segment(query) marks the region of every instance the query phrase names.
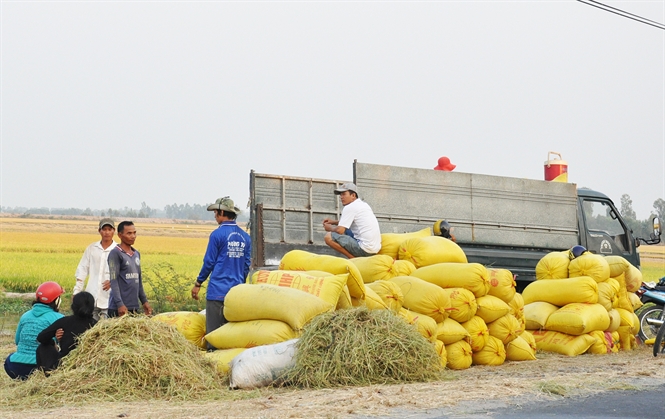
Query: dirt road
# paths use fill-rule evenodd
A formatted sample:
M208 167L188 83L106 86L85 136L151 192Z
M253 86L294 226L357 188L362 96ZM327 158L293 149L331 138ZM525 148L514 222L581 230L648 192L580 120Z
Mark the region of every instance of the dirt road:
M532 405L536 403L565 403L572 398L622 390L647 390L659 385L665 385L665 359L653 357L650 347L640 346L637 350L607 355L587 355L568 357L550 353L538 353L538 360L525 362L509 362L497 367L474 366L466 370L449 372L443 382L317 390L273 389L229 392L219 397L226 400L180 402L154 401L103 403L86 403L79 405L21 408L0 406L0 417L27 419L49 416L76 418L107 418L130 417L143 418L291 418L408 417L416 418L439 417L463 417L471 412L481 412L504 406Z

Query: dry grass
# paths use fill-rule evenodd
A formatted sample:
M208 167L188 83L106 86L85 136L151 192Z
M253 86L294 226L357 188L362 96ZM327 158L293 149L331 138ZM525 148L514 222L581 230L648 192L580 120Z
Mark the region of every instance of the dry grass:
M40 372L34 372L26 382L14 382L9 390L3 393L0 402L4 405L56 405L97 401L135 401L148 399L163 400L219 399L225 384L224 378L218 376L215 369L202 355L198 349L173 328L160 322L154 322L143 316L127 316L101 322L81 336L79 346L64 359L62 365L48 377Z
M296 365L287 381L294 385L311 388L324 388L393 383L424 382L442 378L443 367L433 344L421 336L416 328L387 310L375 310L371 311L366 308L356 308L318 315L306 327L296 346L297 350Z
M53 415L71 418L115 418L124 416L147 418L208 418L212 417L275 418L305 417L318 418L338 418L353 415L375 416L416 417L434 409L448 409L439 416L452 416L462 413L466 402L473 402L475 406L491 406L495 403L521 404L608 391L626 389L641 389L648 385L665 385L661 372L665 369L665 359L653 357L648 346L640 346L637 350L605 355L585 355L570 357L549 353L538 353L538 360L529 362L508 362L498 367L474 366L466 370L446 372L450 380L425 383L382 385L313 390L299 390L288 388L273 388L249 391L223 391L220 400L203 400L196 398L186 401L145 400L140 402L127 401L86 403L77 402L39 408L35 405L7 406L0 404L0 417L15 417L23 419L35 419ZM9 379L5 376L0 381L0 394L4 393Z

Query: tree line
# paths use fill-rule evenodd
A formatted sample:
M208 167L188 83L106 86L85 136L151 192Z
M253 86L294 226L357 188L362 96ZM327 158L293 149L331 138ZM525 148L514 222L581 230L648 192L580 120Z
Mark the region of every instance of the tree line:
M18 214L27 217L31 215L55 215L78 216L93 216L117 218L119 217L130 218L165 218L183 220L213 220L211 213L207 208L208 204L176 204L166 205L163 210L152 208L142 201L140 209L135 209L127 207L116 209L110 208L101 210L88 208L83 209L71 207L67 208L31 207L14 207L0 206L0 212ZM238 221L248 221L248 216L247 211L243 211L238 217Z
M634 236L648 238L654 216L658 217L661 222L665 221L665 200L659 197L653 204L653 210L650 217L645 220L638 220L635 212L632 206L632 200L628 194L622 194L620 201L620 206L619 211L628 226L633 232Z

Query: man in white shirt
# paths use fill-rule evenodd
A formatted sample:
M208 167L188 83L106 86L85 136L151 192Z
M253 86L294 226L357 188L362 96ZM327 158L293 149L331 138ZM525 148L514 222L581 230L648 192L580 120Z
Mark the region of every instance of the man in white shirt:
M89 277L85 291L93 295L95 299L95 308L92 316L97 320L108 318L108 309L110 289L110 281L108 260L108 256L111 250L117 246L117 243L112 240L115 232L115 225L113 220L109 218L104 218L99 223L99 227L98 231L101 237L101 241L90 244L86 249L77 268L75 275L76 279L76 284L73 291L73 296L84 290L85 279Z
M371 256L378 253L381 248L381 236L378 221L369 205L358 198L357 188L354 183L344 183L334 193L339 196L343 206L340 220L332 220L327 218L323 220L323 226L327 233L324 239L327 245L349 258Z

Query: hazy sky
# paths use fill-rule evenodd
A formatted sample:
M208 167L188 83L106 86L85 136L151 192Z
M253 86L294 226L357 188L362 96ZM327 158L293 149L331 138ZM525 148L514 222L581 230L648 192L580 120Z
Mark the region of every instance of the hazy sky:
M352 180L352 161L433 169L439 156L448 155L459 171L542 180L548 151L559 152L568 163L570 182L606 193L618 205L622 193L630 194L638 218L647 218L656 199L665 197L665 31L572 1L296 2L1 1L1 202L2 206L106 208L140 207L142 200L155 209L173 203L205 204L229 194L243 209L249 196L249 171L326 179ZM605 3L665 23L665 1L605 1Z

